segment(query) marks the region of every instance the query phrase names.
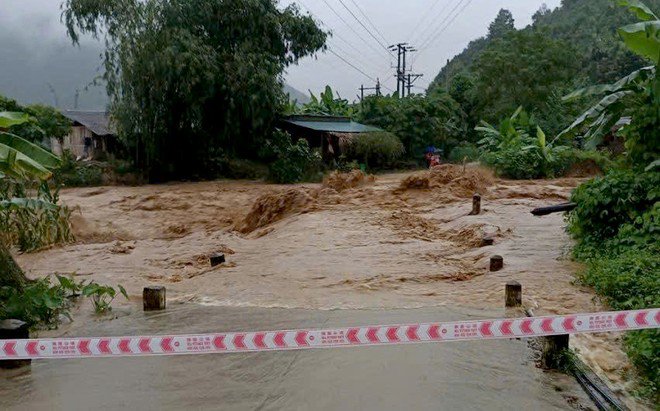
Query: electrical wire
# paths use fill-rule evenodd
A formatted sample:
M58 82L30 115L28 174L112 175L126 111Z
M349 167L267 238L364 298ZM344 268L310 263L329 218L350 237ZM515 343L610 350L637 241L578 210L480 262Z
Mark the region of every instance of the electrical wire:
M438 36L446 31L453 23L465 10L472 2L474 0L468 0L467 2L458 12L446 25L441 31L437 33L428 45L430 45Z
M436 36L439 31L441 31L445 24L450 18L455 11L463 4L465 0L459 0L453 8L445 17L440 23L434 31L433 29L430 33L422 43L420 43L419 50L421 50L426 47Z
M353 61L357 63L361 66L369 69L369 71L379 71L375 63L373 63L368 59L364 60L360 58L357 58L354 54L347 52L343 47L339 47L336 43L328 46L336 50L335 51L339 52L346 57ZM362 56L359 52L357 56ZM346 43L350 46L352 44ZM339 38L341 37L336 37Z
M369 42L355 30L353 26L347 22L342 15L338 13L332 5L326 0L322 0L339 19L361 40L370 48L378 54L382 55L380 50L379 50ZM389 50L388 52L388 59L389 57Z
M348 65L372 81L376 82L377 80L375 79L353 64L337 53L333 50L329 48L328 47L328 51L333 54Z
M391 55L391 51L388 48L388 47L383 44L362 22L344 2L343 0L338 0L341 4L352 16L367 32L387 53Z
M412 41L415 35L419 30L426 22L431 14L434 10L437 5L439 4L440 0L435 0L431 7L430 6L424 14L423 12L423 16L419 23L415 24L415 26L412 32L409 36L409 40L413 45ZM425 29L423 32L426 31Z
M463 6L447 23L447 24L438 31L431 37L429 41L425 42L425 44L413 59L411 65L415 63L416 60L422 52L426 50L435 40L438 37L448 29L453 23L463 12L472 2L474 0L468 0ZM460 6L460 1L459 4Z
M386 38L365 12L362 9L356 1L357 0L350 0L355 6L359 13L366 19L369 24L383 40L387 45L389 42ZM438 1L440 0L435 0Z

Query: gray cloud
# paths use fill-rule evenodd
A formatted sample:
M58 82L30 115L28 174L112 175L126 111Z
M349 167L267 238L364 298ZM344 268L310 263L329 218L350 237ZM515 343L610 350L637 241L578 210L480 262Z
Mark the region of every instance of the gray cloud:
M0 92L25 102L41 102L53 104L55 98L48 85L52 84L61 106L73 107L76 90L81 90L80 108L101 108L105 102L102 89L97 87L87 92L83 90L99 73L101 46L92 39L85 39L80 47L72 46L60 21L60 0L3 0L3 11L0 15L0 40L3 47L0 63ZM448 59L463 49L469 41L485 34L488 26L500 8L508 8L513 12L518 27L522 27L530 23L532 14L545 2L549 7L557 7L561 0L473 0L449 27L438 36L432 38L430 34L447 24L446 17L459 1L463 1L457 11L470 0L355 0L383 35L382 43L406 41L418 46L426 39L433 39L427 47L421 50L415 60L414 69L425 76L418 84L425 87ZM330 41L330 48L372 78L379 77L389 88L394 88L393 70L389 67L395 61L354 19L338 0L327 0L348 24L347 25L331 11L323 0L296 0L303 11L309 11L336 35ZM299 65L290 67L286 76L287 82L299 90L319 92L326 84L332 85L346 98L353 99L360 84L371 85L371 80L331 53L325 53L313 58L304 59ZM351 1L343 1L362 19ZM282 4L289 4L292 0L283 0ZM376 37L381 37L372 29Z

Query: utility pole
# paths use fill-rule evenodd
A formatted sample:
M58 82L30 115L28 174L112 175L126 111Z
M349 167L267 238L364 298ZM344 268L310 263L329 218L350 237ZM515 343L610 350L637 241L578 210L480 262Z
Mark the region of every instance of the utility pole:
M406 94L406 86L409 90L408 94L410 94L410 88L406 85L411 81L407 81L406 73L408 72L406 57L407 57L407 53L411 53L417 51L414 47L411 46L406 43L399 43L388 47L392 51L397 51L397 68L395 76L397 79L397 95L403 98ZM418 76L417 74L412 76Z
M408 96L410 96L412 87L415 81L420 78L423 77L423 74L410 74L410 72L407 76L407 82Z
M362 84L360 88L359 87L360 95L360 101L363 101L365 96L364 92L370 90L375 90L376 94L376 96L380 96L381 94L381 86L379 78L377 78L376 86L374 87L365 87Z

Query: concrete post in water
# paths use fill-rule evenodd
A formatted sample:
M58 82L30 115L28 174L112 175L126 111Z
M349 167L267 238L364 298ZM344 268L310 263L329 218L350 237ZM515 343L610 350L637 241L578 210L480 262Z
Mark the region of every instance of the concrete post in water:
M11 339L29 339L29 325L22 321L13 319L0 321L0 340ZM0 368L5 369L12 369L30 365L31 360L20 359L22 360L6 360L0 361Z
M492 246L494 243L494 238L490 236L485 236L482 238L481 247L489 246Z
M143 307L144 311L151 311L164 310L166 307L166 288L162 286L151 286L143 288Z
M494 272L498 271L502 269L504 264L503 261L503 257L498 255L496 255L490 258L490 272Z
M505 307L509 308L512 307L522 307L522 287L520 283L516 281L508 281L505 286Z
M569 335L565 334L566 335L549 336L542 339L543 344L541 362L543 367L549 369L557 369L561 367L563 352L569 348Z
M472 210L469 215L479 215L481 211L481 196L478 194L474 194L473 197L473 203Z
M214 267L220 264L225 263L226 259L224 254L220 253L215 253L209 256L211 266Z

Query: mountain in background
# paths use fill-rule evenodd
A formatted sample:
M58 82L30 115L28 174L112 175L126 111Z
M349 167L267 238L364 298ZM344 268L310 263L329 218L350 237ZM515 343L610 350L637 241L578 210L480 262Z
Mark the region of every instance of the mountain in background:
M616 31L618 27L638 21L636 17L626 9L617 5L614 0L563 0L560 7L551 10L544 6L533 16L533 24L525 29L541 30L557 40L565 41L574 47L580 54L582 66L582 74L593 83L612 82L644 64L642 60L625 48ZM503 35L501 28L514 22L505 21L501 13L492 25L488 35L472 41L463 52L453 58L439 73L430 87L445 87L449 80L460 74L470 74L472 66L489 44ZM660 10L660 0L645 0L646 4L654 10Z
M310 102L311 100L310 96L298 90L287 84L284 84L284 92L289 95L290 101L295 101L299 104L305 104Z

